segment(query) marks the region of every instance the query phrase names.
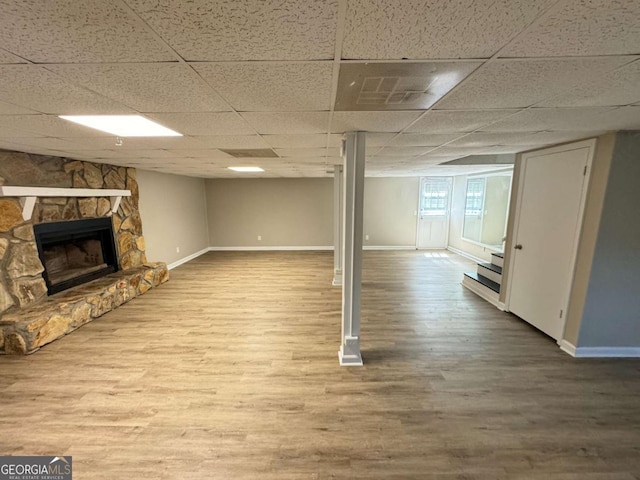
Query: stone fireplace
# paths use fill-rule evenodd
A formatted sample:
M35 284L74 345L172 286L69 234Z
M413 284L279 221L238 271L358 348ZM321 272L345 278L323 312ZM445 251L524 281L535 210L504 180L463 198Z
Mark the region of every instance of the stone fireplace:
M53 294L96 279L117 271L118 267L116 249L110 217L100 218L38 224L34 226L34 233L40 259L44 268L43 275L49 295Z
M0 186L65 188L72 193L67 197L38 197L31 219L24 220L22 199L9 197L0 198L0 353L30 353L167 280L168 272L165 264L147 262L138 203L138 189L135 169L47 156L0 150ZM110 198L100 196L100 191L91 197L74 196L73 189L110 189L131 191L130 196L123 197L114 213Z

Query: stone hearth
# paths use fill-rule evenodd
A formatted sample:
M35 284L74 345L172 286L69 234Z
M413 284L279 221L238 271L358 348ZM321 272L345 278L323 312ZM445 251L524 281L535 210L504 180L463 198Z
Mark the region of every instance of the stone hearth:
M168 279L168 272L165 265L147 263L141 220L138 207L139 195L135 169L55 157L0 150L0 185L11 186L131 190L131 196L122 198L118 210L111 215L111 199L104 197L44 197L38 199L31 220L23 220L20 199L7 197L0 199L0 353L31 353L43 345L60 337ZM42 274L44 270L35 241L34 225L43 223L106 217L111 216L115 240L119 272L51 296L47 296L47 287Z
M49 297L28 307L4 315L0 320L0 340L4 345L4 354L28 354L114 309L154 287L168 280L168 270L164 263L147 264L124 271L117 272Z

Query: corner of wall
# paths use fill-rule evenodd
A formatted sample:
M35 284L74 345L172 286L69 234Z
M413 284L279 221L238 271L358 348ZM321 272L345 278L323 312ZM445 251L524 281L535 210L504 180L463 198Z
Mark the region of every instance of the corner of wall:
M579 348L579 340L588 288L601 218L616 138L616 134L612 133L598 137L592 163L582 226L576 257L576 263L569 300L563 339Z

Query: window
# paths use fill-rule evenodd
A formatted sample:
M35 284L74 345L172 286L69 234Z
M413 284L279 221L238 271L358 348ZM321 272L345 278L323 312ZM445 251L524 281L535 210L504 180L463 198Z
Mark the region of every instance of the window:
M480 178L468 179L467 186L465 208L465 216L473 216L482 214L484 199L485 177Z
M491 248L500 249L505 235L512 175L512 170L470 177L467 180L465 197L464 218L462 238Z
M422 182L422 186L420 208L420 212L421 216L443 216L447 214L449 206L450 178L425 178Z

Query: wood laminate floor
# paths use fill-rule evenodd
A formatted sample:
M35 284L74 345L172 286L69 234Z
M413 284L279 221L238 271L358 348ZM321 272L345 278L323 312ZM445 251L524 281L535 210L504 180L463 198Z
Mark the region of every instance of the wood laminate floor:
M73 455L76 479L363 479L490 480L513 479L552 480L640 480L640 360L573 359L560 351L555 343L515 317L499 311L460 286L463 271L475 268L468 261L447 252L370 252L365 252L362 333L363 367L338 367L341 290L331 287L333 254L317 252L210 253L172 271L171 281L27 357L0 357L0 453L18 455L51 454Z

